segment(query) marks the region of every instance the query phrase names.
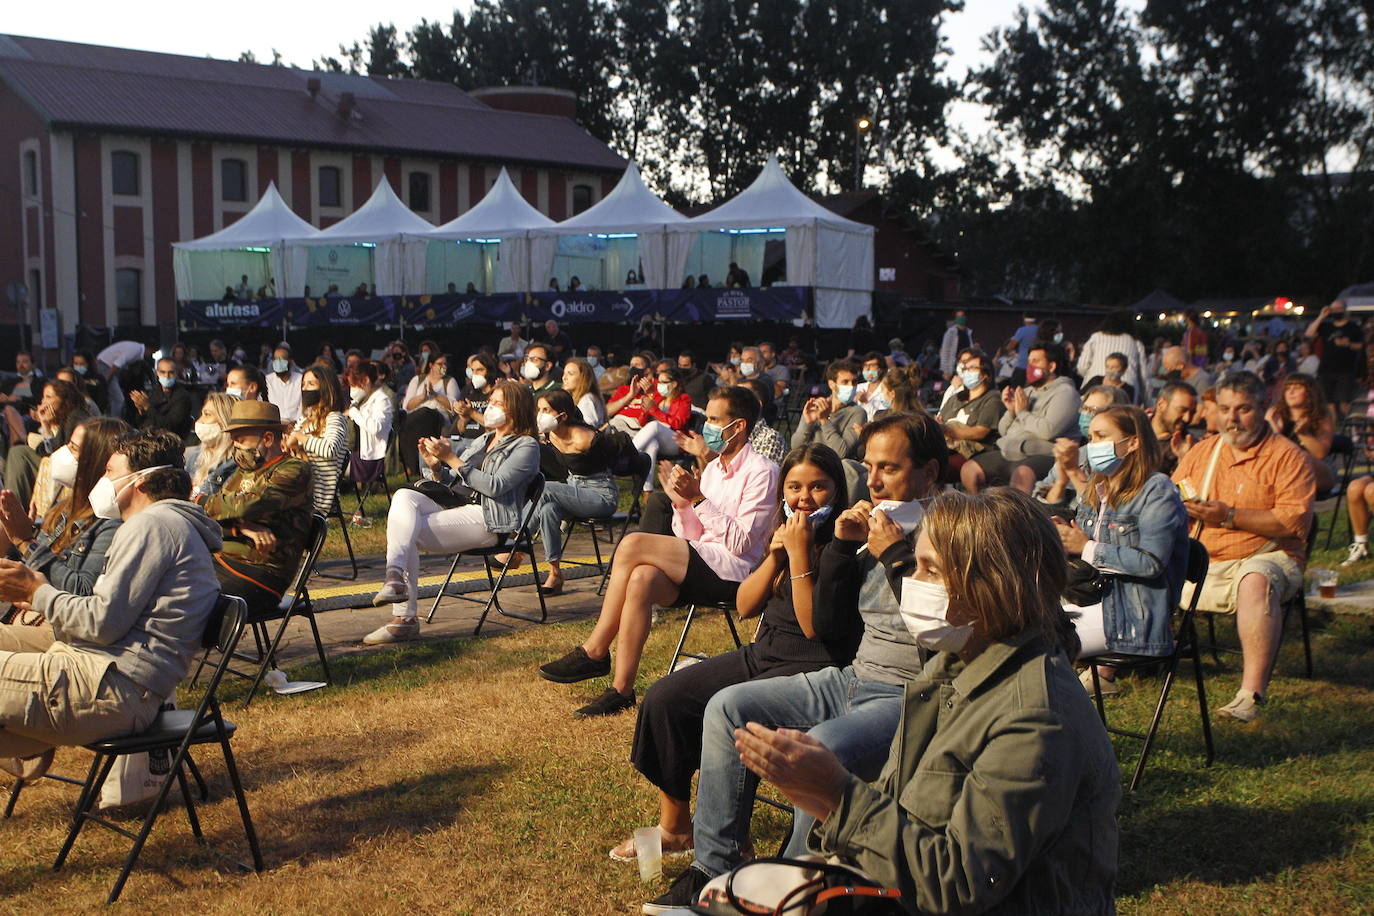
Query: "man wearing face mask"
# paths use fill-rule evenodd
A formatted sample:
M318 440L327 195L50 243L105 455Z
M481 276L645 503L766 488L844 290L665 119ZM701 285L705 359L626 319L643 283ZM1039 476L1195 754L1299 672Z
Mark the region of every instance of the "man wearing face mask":
M644 907L644 913L659 913L694 902L696 894L712 878L738 865L749 846L749 821L757 780L743 768L735 742L735 730L749 723L803 729L832 752L848 771L863 779L875 778L886 758L900 718L903 686L919 675L925 657L901 618L900 582L914 571L912 537L922 513L918 502L934 492L945 471L948 452L941 429L929 415L890 414L864 427L863 443L869 490L878 506L862 500L836 518L834 538L820 555L812 624L818 639L843 632L856 616L862 618L863 630L852 665L727 687L712 698L705 711L697 808L694 824L695 860L665 894ZM812 817L798 809L786 855L803 853Z
M130 425L147 431L162 430L170 431L184 440L191 431L194 420L194 405L191 393L177 381L175 361L164 357L156 363L157 387L150 394L136 389L129 392L129 399L137 415Z
M535 343L527 347L524 361L521 366L521 377L530 388L535 397L542 391L561 387L561 383L552 370L558 366L551 358L549 347L541 343Z
M1196 443L1180 461L1172 479L1180 486L1189 516L1201 527L1200 539L1212 558L1197 609L1235 614L1243 653L1242 684L1234 699L1218 711L1221 715L1247 722L1257 718L1264 701L1284 621L1280 605L1302 587L1307 535L1312 519L1316 483L1304 452L1284 436L1274 434L1264 418L1268 393L1262 381L1252 373L1237 371L1221 382L1217 392L1217 408L1221 433Z
M868 420L864 408L855 402L858 373L854 364L846 360L837 360L828 366L826 376L831 395L827 398L810 398L803 408L801 421L791 438L791 447L796 448L814 441L828 446L844 459L859 459L861 455L860 435L858 429Z
M973 349L976 345L968 328L966 313L962 309L956 310L949 326L943 336L940 349L940 372L946 381L952 380L957 370L957 357L960 352Z
M5 673L0 709L0 767L29 780L45 772L55 746L76 745L145 730L186 673L200 647L204 628L219 592L211 554L221 546L219 528L188 498L190 489L179 440L169 432L131 433L120 438L102 476L90 493L90 505L98 517L124 520L110 543L105 568L89 596L78 596L55 588L42 574L14 561L0 560L0 599L33 606L51 627L0 627L0 667Z
M301 383L303 372L292 363L290 347L283 343L275 348L266 380L267 400L277 407L283 422L293 422L300 418L302 412L301 395Z
M205 503L205 512L222 526L224 549L216 555L216 572L225 592L242 597L248 604L250 616L267 612L276 606L307 548L311 521L312 468L308 461L284 455L281 444L286 426L274 404L258 401L238 401L232 406L227 431L234 442L230 454L238 468Z

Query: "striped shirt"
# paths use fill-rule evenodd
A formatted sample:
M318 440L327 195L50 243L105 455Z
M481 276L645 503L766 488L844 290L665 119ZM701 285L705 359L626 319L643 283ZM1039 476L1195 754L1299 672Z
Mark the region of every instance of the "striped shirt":
M347 427L344 415L337 411L332 411L325 418L324 430L320 436L305 434L304 451L313 468L312 481L312 503L316 512L327 514L332 508L337 490L341 467L341 460L346 451ZM295 425L295 429L305 433L306 418L302 417Z

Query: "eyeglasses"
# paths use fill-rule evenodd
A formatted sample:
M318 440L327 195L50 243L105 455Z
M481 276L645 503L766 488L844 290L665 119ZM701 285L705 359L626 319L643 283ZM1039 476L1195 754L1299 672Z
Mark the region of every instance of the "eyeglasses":
M1084 416L1093 417L1107 409L1106 407L1096 407L1098 408L1084 406L1080 408L1080 414Z

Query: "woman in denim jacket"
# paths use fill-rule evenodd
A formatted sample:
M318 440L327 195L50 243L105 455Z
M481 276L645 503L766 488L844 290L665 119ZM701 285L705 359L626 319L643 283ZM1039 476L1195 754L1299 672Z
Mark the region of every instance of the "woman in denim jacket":
M535 402L528 386L515 381L499 382L491 396L483 420L488 432L474 441L460 456L454 453L448 438L421 439L419 451L429 476L443 484L462 483L477 495L474 503L446 508L414 489L402 489L393 494L386 527L387 549L384 586L374 598L374 606L392 604L393 620L364 637L364 644L378 644L418 638L417 595L420 551L451 553L492 546L518 529L529 486L539 473L540 451L535 438Z
M1171 616L1179 600L1188 558L1188 518L1176 487L1159 469L1161 458L1160 446L1143 411L1136 407L1114 406L1099 412L1090 423L1088 444L1083 448L1090 477L1073 523L1056 520L1067 553L1080 557L1107 576L1109 583L1100 606L1080 608L1077 624L1084 658L1106 651L1143 655L1167 655L1173 648ZM1117 693L1110 669L1099 668L1105 693ZM1084 672L1084 684L1090 684L1091 672Z

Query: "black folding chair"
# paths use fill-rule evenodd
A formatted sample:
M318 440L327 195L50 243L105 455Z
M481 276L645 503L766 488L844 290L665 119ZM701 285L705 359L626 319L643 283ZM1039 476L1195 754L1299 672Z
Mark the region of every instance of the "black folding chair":
M149 728L140 734L104 740L86 746L95 754L74 813L71 827L53 866L55 871L62 868L83 826L91 821L133 840L133 845L106 901L112 904L118 899L175 780L179 785L191 830L198 841L205 841L184 772L191 746L216 743L220 745L252 855L254 871L263 871L263 859L229 741L237 727L222 717L217 692L246 623L247 609L242 599L224 594L219 598L205 631L204 646L218 650L222 656L208 683L205 694L195 709L162 711ZM173 751L168 779L151 802L137 834L92 812L100 791L118 757L154 751Z
M348 531L349 522L342 510L339 495L339 488L336 484L325 520L338 520L348 554L351 566L351 575L345 576L341 574L321 571L316 573L322 578L326 578L352 581L357 579L358 573L358 564L351 543ZM340 460L338 480L343 480L349 464L349 451L345 449Z
M1335 493L1335 502L1331 512L1331 521L1326 536L1325 549L1330 549L1333 537L1339 521L1340 506L1345 499L1359 459L1365 449L1374 445L1370 438L1374 436L1374 420L1362 415L1350 415L1343 421L1341 434L1334 438L1331 452L1327 459L1337 472L1338 484ZM1353 535L1353 528L1347 514L1346 523L1347 530Z
M1199 541L1190 538L1186 580L1195 587L1187 607L1181 609L1181 616L1175 635L1175 647L1170 655L1161 657L1109 652L1079 660L1088 664L1092 674L1094 696L1103 724L1110 733L1144 741L1129 788L1133 793L1142 781L1145 766L1162 719L1180 660L1185 657L1192 658L1202 729L1206 750L1206 765L1211 766L1215 755L1195 621L1196 609L1209 564L1208 551ZM1113 667L1118 673L1154 667L1163 664L1165 668L1165 678L1150 726L1145 733L1110 726L1107 720L1097 665Z
M386 471L386 455L397 436L397 428L394 422L387 438L387 449L378 465L378 469L372 476L365 478L355 475L352 462L348 464L348 478L353 485L357 499L357 507L354 514L360 517L365 517L364 504L365 498L373 492L375 487L379 485L387 499L389 505L391 497Z
M626 533L630 524L637 523L640 517L641 499L644 484L652 468L648 455L635 450L622 474L621 468L616 468L615 478L629 478L632 494L632 502L626 511L615 511L611 515L599 518L579 518L566 521L564 526L562 555L566 556L567 545L579 526L585 526L591 535L595 554L595 563L563 559L565 565L595 566L602 571L601 584L597 593L602 594L610 571L610 558L603 560L600 549L603 533L606 542L612 549Z
M288 625L293 617L303 616L309 623L326 684L332 686L332 679L307 587L307 583L315 567L326 538L327 522L324 516L316 514L312 516L307 549L292 579L277 606L267 613L250 617L245 621L254 638L255 653L236 652L235 659L255 665L253 671L242 671L229 667L228 672L253 682L244 703L244 709L248 708L267 673L275 667L275 656ZM210 655L207 648L192 679L195 684ZM269 635L267 624L273 621L281 621L274 635Z
M452 597L485 604L473 633L478 636L492 607L504 616L542 624L547 621L547 609L540 583L536 557L533 546L533 525L535 510L542 495L545 481L542 474L537 474L527 486L525 497L526 503L518 529L511 535L504 536L497 544L489 547L470 548L456 554L425 621L431 623L440 603L446 595L448 588L463 556L477 556L482 558L490 589L489 595L486 601L463 594L453 594ZM540 605L540 615L536 617L504 609L499 600L499 592L515 558L516 553L528 553L532 567L536 594ZM500 553L508 554L506 562L499 564L499 575L493 576L493 558Z
M704 653L684 651L688 635L696 616L699 607L721 610L736 648L742 647L742 642L732 615L735 610L734 601L700 605L694 604L688 605L688 610L681 634L665 675L673 673L682 658L692 658L699 661L711 657Z

